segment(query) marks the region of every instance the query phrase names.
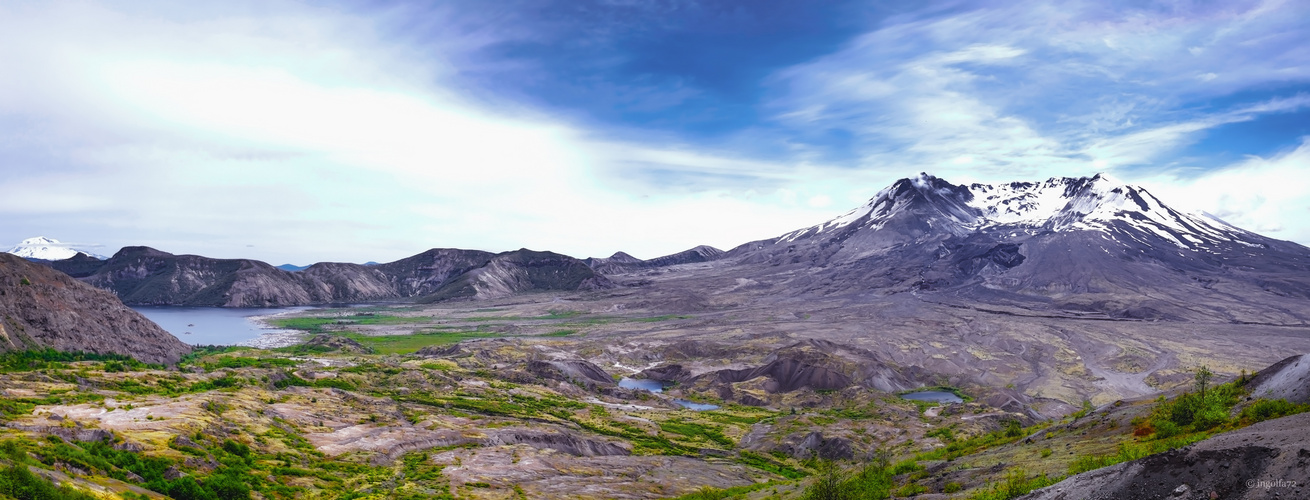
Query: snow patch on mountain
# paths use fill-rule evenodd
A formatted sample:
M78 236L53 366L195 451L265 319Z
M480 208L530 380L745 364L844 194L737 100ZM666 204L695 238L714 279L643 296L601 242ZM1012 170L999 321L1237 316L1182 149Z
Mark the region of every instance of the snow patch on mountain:
M70 244L63 243L54 239L42 236L38 236L24 240L6 252L23 258L47 260L62 260L70 258L80 252L99 259L107 259L105 257L86 250L75 248Z

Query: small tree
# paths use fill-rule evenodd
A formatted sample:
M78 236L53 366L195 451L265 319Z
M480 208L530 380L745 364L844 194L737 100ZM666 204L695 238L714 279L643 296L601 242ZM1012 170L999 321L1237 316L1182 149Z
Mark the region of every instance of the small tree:
M1204 365L1197 369L1194 378L1195 387L1201 399L1205 399L1206 391L1214 375L1214 373Z
M843 487L846 480L846 473L839 464L832 460L820 459L815 468L817 473L814 482L805 490L803 499L808 500L847 500L849 496Z

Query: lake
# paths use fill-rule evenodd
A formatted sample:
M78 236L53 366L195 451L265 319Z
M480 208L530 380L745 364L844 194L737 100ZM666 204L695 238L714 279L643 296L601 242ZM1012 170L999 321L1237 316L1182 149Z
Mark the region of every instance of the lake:
M908 393L901 396L903 399L941 403L962 403L963 399L951 392L939 391L921 391L919 392Z
M250 343L265 334L284 333L289 331L268 328L251 318L255 317L311 309L307 307L275 308L228 308L206 307L142 306L131 307L184 342L193 345L237 345Z

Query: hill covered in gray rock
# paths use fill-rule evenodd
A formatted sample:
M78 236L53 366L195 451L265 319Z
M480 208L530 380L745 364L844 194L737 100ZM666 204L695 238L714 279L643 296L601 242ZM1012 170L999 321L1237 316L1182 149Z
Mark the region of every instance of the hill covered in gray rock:
M148 363L175 363L192 349L144 317L127 307L113 294L84 284L58 271L9 254L0 254L0 351L50 348L61 351L81 351L102 354L123 354Z

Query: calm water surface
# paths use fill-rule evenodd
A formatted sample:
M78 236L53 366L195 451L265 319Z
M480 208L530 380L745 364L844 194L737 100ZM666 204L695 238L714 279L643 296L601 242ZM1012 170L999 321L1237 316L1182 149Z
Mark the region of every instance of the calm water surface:
M661 393L663 389L663 383L659 381L646 379L633 379L624 377L620 379L618 385L622 388L646 390L653 393Z
M264 334L285 331L266 328L251 318L257 316L266 316L281 313L310 309L309 307L287 308L236 308L149 306L137 306L132 308L184 342L193 345L235 345L251 341Z
M618 386L624 388L645 390L654 393L662 393L664 386L662 382L648 379L633 379L626 377L620 379ZM696 411L704 411L717 409L721 406L710 404L698 403L682 399L673 399L673 402L686 408Z
M941 391L922 391L905 394L900 397L904 398L902 399L942 403L962 403L963 399L953 393Z

